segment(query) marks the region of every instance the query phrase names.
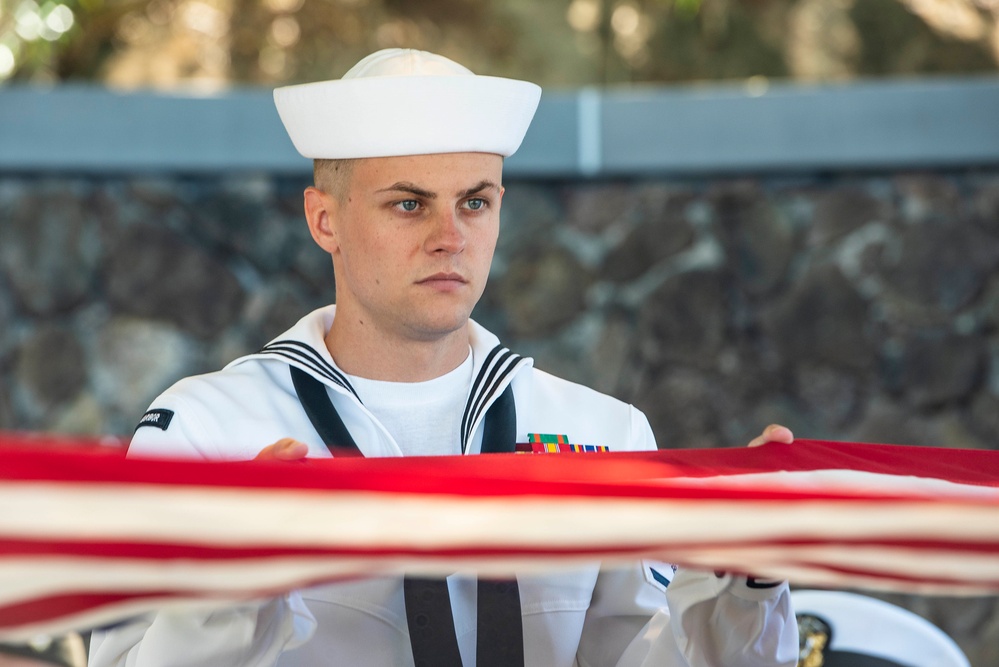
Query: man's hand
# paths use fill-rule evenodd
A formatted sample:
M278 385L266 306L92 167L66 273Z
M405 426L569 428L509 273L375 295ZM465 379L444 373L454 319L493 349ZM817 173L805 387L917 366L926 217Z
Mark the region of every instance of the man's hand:
M261 450L254 460L265 460L298 461L304 459L308 453L308 448L306 444L291 438L284 438L268 446Z
M793 433L787 428L776 424L772 424L765 429L761 435L755 438L749 443L748 447L754 447L762 445L767 442L773 441L787 444L791 444L794 439Z

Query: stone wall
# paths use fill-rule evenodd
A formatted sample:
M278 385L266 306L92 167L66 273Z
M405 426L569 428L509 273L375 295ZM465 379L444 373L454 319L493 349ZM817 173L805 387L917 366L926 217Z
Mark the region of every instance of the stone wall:
M475 316L519 352L534 356L538 366L607 391L645 410L663 447L740 446L771 422L787 424L801 437L902 443L948 447L997 448L999 431L999 169L925 173L777 175L752 179L680 179L574 182L507 182L500 242L490 286ZM154 395L181 376L209 370L262 345L307 310L330 301L334 284L329 259L313 245L301 216L301 179L246 175L218 178L172 176L64 177L6 174L0 182L0 428L127 435ZM925 615L956 637L978 667L999 664L999 607L995 598L952 599L886 596Z

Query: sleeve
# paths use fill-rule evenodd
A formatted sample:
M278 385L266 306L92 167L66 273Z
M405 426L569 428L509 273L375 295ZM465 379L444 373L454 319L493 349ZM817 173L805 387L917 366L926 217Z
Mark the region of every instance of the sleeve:
M669 564L644 561L629 568L601 570L585 621L578 654L580 667L795 667L798 656L797 626L786 581L762 587L746 577L679 569L675 574Z
M666 592L670 618L654 618L650 624L662 624L662 638L649 646L649 659L634 664L672 664L658 657L664 650L667 654L682 656L682 661L675 664L696 667L772 667L784 665L792 667L797 663L798 653L797 625L791 605L787 582L760 585L745 576L679 570Z
M187 667L269 667L275 665L281 653L301 645L311 637L315 629L315 620L297 592L257 603L211 611L164 611L142 617L106 630L94 631L91 639L89 667L169 667L180 665Z
M138 422L128 447L128 457L178 458L212 460L233 460L252 457L241 451L222 451L218 444L224 441L217 423L205 414L206 410L194 395L193 399L189 395L199 387L187 385L188 391L179 390L180 383L157 398Z
M578 655L579 666L587 667L795 667L798 655L797 627L786 582L761 582L747 577L679 569L664 563L643 561L629 567L601 570L584 624ZM644 415L635 409L632 421L632 449L653 449L656 443Z
M285 596L219 609L170 609L139 617L107 629L97 630L92 633L89 666L94 667L165 667L175 665L194 667L262 667L276 664L281 653L303 644L314 634L316 621L297 592ZM244 452L228 452L228 456L216 449L205 419L199 419L196 403L168 392L156 400L140 421L129 447L128 455L182 458L245 458Z

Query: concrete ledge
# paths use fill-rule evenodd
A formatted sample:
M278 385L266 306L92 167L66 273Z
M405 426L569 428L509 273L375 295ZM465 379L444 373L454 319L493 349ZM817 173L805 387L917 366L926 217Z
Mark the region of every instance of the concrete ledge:
M774 86L763 94L755 96L740 88L713 88L620 93L605 100L603 130L604 157L601 169L614 173L653 171L715 171L869 169L990 164L999 163L999 79L869 82L831 87Z
M562 177L973 166L999 164L999 77L886 81L810 87L782 84L751 88L740 84L546 92L521 151L507 161L509 176ZM246 170L293 174L310 172L310 163L297 155L281 127L268 90L233 90L217 96L186 96L145 92L122 94L95 87L67 86L45 89L12 86L0 89L0 170L10 172L58 171L91 173L141 171L198 172L226 170Z
M296 153L282 127L268 90L237 91L218 96L190 97L148 93L121 94L94 87L63 86L50 89L10 88L0 90L0 170L50 170L95 172L144 170L197 172L236 169L297 172L309 170L309 163Z

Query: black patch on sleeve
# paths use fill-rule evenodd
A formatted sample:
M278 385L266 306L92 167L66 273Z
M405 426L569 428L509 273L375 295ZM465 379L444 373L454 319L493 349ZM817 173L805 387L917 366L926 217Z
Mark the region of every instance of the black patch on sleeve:
M747 587L755 589L763 589L774 588L782 584L784 580L766 580L753 577L747 577L747 582L746 580Z
M135 429L137 431L139 428L148 426L157 428L166 431L174 415L173 410L161 409L153 409L146 412L139 421Z

